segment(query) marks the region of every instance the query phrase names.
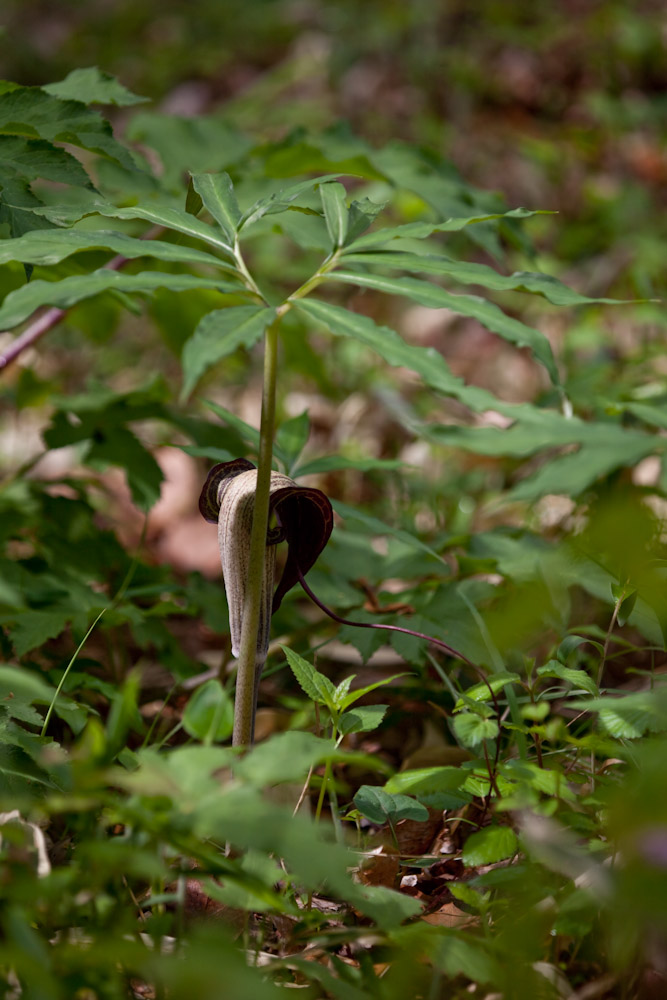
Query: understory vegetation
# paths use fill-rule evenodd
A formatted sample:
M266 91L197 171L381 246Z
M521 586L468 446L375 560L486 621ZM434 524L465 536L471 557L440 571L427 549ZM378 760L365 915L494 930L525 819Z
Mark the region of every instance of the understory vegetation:
M0 344L0 996L25 1000L269 998L295 987L314 1000L652 998L667 989L667 713L666 404L660 229L651 186L664 164L625 193L598 180L570 217L543 180L561 169L546 138L523 140L536 175L520 198L466 161L474 182L434 145L436 110L423 106L416 133L394 139L386 119L371 141L363 108L352 125L314 114L311 94L262 128L271 95L290 83L289 60L248 95L183 114L155 106L99 68L76 69L58 80L0 84ZM244 476L262 516L237 521L232 495ZM157 61L154 80L128 70L129 84L159 92L166 67ZM275 551L277 564L268 651L262 641L274 591L263 574ZM619 109L598 92L590 113L601 122ZM652 104L625 108L651 134ZM381 43L391 47L401 34L387 14ZM652 52L637 15L635 46ZM265 659L254 716L255 663ZM419 60L420 34L405 58Z

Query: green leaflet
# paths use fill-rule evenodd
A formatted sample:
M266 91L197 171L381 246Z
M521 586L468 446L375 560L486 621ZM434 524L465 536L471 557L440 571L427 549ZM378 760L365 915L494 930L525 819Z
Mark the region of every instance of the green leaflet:
M217 174L208 173L192 174L192 181L194 189L200 196L204 206L211 215L220 226L228 240L233 244L241 218L241 212L234 191L231 179L225 171Z
M335 271L328 274L327 278L366 287L389 294L403 295L429 308L447 308L459 314L469 316L477 320L488 329L520 347L529 347L537 360L544 365L554 385L560 385L560 378L549 342L542 333L508 316L496 305L477 296L453 294L430 282L407 278L394 278L357 272Z
M459 399L475 411L503 408L489 391L475 387L467 386L463 381L452 374L442 356L432 348L423 348L409 345L391 328L377 325L369 318L320 300L306 299L294 303L297 309L326 326L334 335L352 337L375 351L390 365L409 368L421 375L427 385L434 390Z
M282 189L260 199L245 212L240 221L238 229L246 227L257 221L265 215L270 214L276 214L286 211L299 196L329 181L336 180L340 174L327 174L322 176L303 181Z
M346 191L343 185L337 182L321 184L320 193L328 231L334 247L343 247L347 234L349 213L346 201Z
M143 272L134 276L103 268L85 275L74 275L57 282L35 280L10 293L0 309L0 328L11 328L26 320L35 310L45 305L67 308L82 300L106 291L137 292L150 292L163 286L175 291L206 288L224 292L239 292L238 286L219 279L200 277L189 274L174 274L158 272Z
M459 231L470 225L506 218L526 218L536 215L551 213L538 210L534 211L517 208L504 213L488 214L476 214L471 216L448 219L441 223L416 222L408 223L394 227L387 227L360 237L348 246L346 253L353 253L369 248L379 247L398 238L406 238L421 239L426 238L437 232L452 232Z
M97 213L104 216L121 219L141 219L204 241L224 252L233 256L233 249L228 241L220 237L214 228L199 220L187 212L167 206L142 206L138 205L127 208L117 208L111 205L102 204L94 208Z
M478 285L493 290L505 291L520 290L542 295L556 306L574 306L590 304L619 304L619 300L604 298L592 298L581 295L552 276L536 272L516 272L509 276L502 275L487 265L471 262L453 260L444 256L403 252L386 251L378 253L346 253L345 258L346 263L373 265L410 271L448 276L461 283Z
M181 398L187 398L199 379L209 368L241 346L248 348L258 341L275 315L275 310L251 305L247 306L236 306L208 313L199 323L193 335L186 343L182 353L183 375L183 386Z
M51 265L59 262L76 252L104 248L128 258L151 257L172 262L211 265L231 273L236 273L234 269L212 254L181 244L170 243L158 240L145 240L117 232L103 230L63 229L33 230L16 239L5 240L0 243L0 264L16 261L38 265Z

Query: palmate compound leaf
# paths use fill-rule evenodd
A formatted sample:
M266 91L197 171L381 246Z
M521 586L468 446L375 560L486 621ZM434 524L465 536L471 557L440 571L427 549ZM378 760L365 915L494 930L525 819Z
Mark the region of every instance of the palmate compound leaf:
M183 375L183 384L181 399L187 398L192 391L200 377L212 366L241 347L248 349L258 341L275 316L275 310L253 305L246 306L233 306L226 309L216 310L203 317L192 335L185 344L182 355Z
M541 332L507 315L495 304L477 296L451 293L431 282L409 278L397 278L360 272L336 270L326 275L329 280L345 282L390 294L403 295L429 308L446 308L455 313L476 319L487 329L519 347L529 347L538 362L544 365L554 385L560 385L560 377L549 341Z
M148 271L133 275L102 268L87 274L73 275L56 282L34 280L10 293L5 299L0 310L0 329L9 329L28 319L35 310L46 305L62 308L68 308L83 300L107 291L149 293L158 288L168 288L172 291L206 288L224 293L239 292L238 285L219 279L186 274Z

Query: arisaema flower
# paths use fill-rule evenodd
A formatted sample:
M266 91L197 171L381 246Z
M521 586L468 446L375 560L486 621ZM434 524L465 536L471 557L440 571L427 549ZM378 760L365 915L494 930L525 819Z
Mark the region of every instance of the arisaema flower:
M279 526L268 529L265 553L261 610L257 641L256 668L258 673L267 657L271 616L278 608L284 596L312 566L327 543L333 527L332 507L326 495L320 490L299 486L286 475L271 471L269 519L275 513ZM229 612L232 653L236 658L239 654L250 550L250 542L257 475L256 467L248 460L241 458L213 466L207 477L199 501L200 512L206 520L218 524L218 539ZM277 542L287 540L288 552L281 578L274 592Z

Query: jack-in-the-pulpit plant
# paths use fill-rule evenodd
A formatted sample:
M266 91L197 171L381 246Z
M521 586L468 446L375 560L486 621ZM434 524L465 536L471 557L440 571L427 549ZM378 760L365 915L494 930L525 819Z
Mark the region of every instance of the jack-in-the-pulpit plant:
M254 685L255 704L259 679L267 657L271 616L278 608L284 596L312 566L329 539L333 525L332 507L326 495L320 490L299 486L287 476L272 470L270 479L269 518L274 513L279 519L279 525L268 528L262 572L261 599L257 632ZM217 465L210 471L201 493L199 504L202 517L218 525L218 541L228 605L232 654L239 658L250 565L250 547L257 480L257 468L248 460L241 458ZM288 545L288 553L282 575L274 594L274 582L277 544L285 539Z

